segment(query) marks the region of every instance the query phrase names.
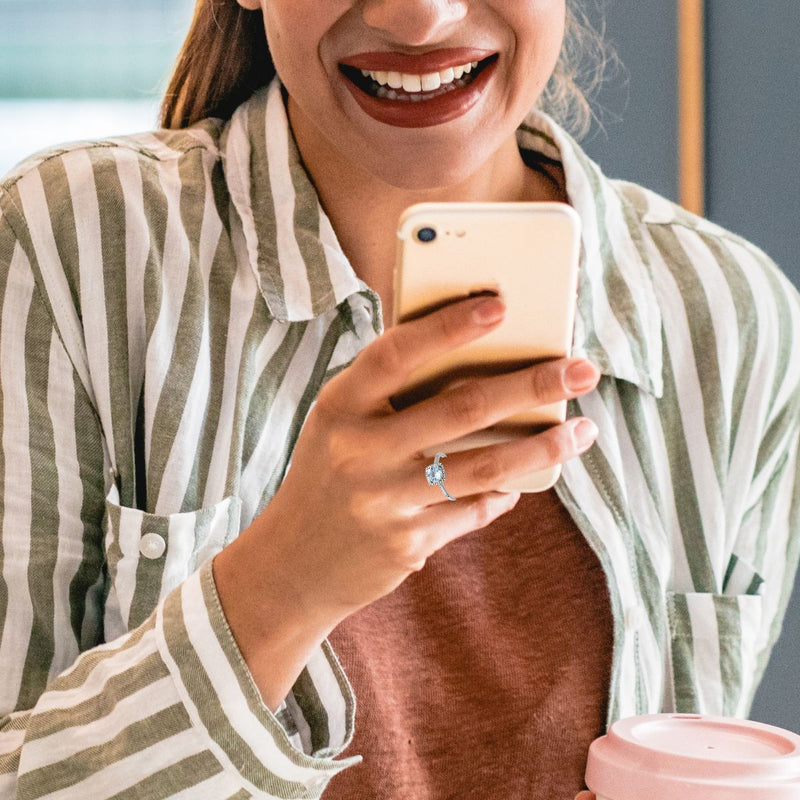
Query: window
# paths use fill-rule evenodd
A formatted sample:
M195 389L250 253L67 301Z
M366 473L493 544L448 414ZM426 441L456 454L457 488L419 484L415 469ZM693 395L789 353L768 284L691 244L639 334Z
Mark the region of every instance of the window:
M157 125L158 108L173 62L189 26L195 0L4 0L0 2L0 174L7 172L16 162L40 149L63 142L129 133L153 128Z

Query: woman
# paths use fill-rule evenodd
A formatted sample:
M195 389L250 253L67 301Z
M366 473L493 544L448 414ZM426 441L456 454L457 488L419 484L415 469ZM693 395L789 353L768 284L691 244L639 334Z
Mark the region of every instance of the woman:
M637 186L608 181L552 119L530 109L568 88L565 0L337 0L239 0L239 4L201 2L164 106L164 130L42 153L19 166L2 183L0 377L3 401L2 708L0 791L19 798L48 797L572 797L581 790L588 746L615 718L664 710L746 714L783 618L798 559L797 453L800 368L790 357L800 324L797 294L767 258L752 246ZM398 413L388 401L415 365L490 331L499 321L497 300L463 300L412 322L388 327L396 220L406 205L421 200L566 200L583 219L583 253L573 358L470 381ZM447 456L447 499L425 480L425 447L483 427L526 407L569 399L568 422L522 441ZM509 478L562 462L562 478L552 492L525 496L498 490Z

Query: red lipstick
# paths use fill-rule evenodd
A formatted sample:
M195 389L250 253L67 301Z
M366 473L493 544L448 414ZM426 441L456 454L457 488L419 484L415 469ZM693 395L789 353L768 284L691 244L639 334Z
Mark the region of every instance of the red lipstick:
M457 118L468 112L478 101L492 77L499 57L496 52L471 48L456 48L433 51L418 55L384 52L364 53L349 57L339 64L339 69L347 88L363 111L377 121L398 127L414 128L439 125ZM437 90L412 92L401 89L392 90L363 75L361 70L405 73L413 75L423 75L474 62L479 64L471 72Z

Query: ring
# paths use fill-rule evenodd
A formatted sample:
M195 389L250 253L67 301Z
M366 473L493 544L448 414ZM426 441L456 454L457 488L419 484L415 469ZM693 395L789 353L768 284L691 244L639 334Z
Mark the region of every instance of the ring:
M426 466L425 471L426 477L429 485L440 487L445 495L450 500L454 501L457 500L448 493L444 485L444 481L446 477L446 473L444 467L438 460L447 457L445 453L440 452L435 455L435 459L433 464Z

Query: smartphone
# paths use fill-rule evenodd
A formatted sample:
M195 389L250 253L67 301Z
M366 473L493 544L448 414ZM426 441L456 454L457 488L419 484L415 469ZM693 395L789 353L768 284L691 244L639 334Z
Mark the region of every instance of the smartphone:
M504 319L494 330L431 361L413 373L401 391L390 400L397 411L445 390L468 378L517 370L540 361L570 356L574 324L580 244L580 217L570 205L552 202L517 202L513 203L421 203L408 208L400 217L397 234L398 242L393 291L393 324L408 321L474 294L501 293L507 309ZM452 453L520 438L566 420L566 400L518 413L490 427L451 441L437 443L422 452L433 459L436 452ZM510 480L501 490L535 492L552 488L560 474L560 465Z

